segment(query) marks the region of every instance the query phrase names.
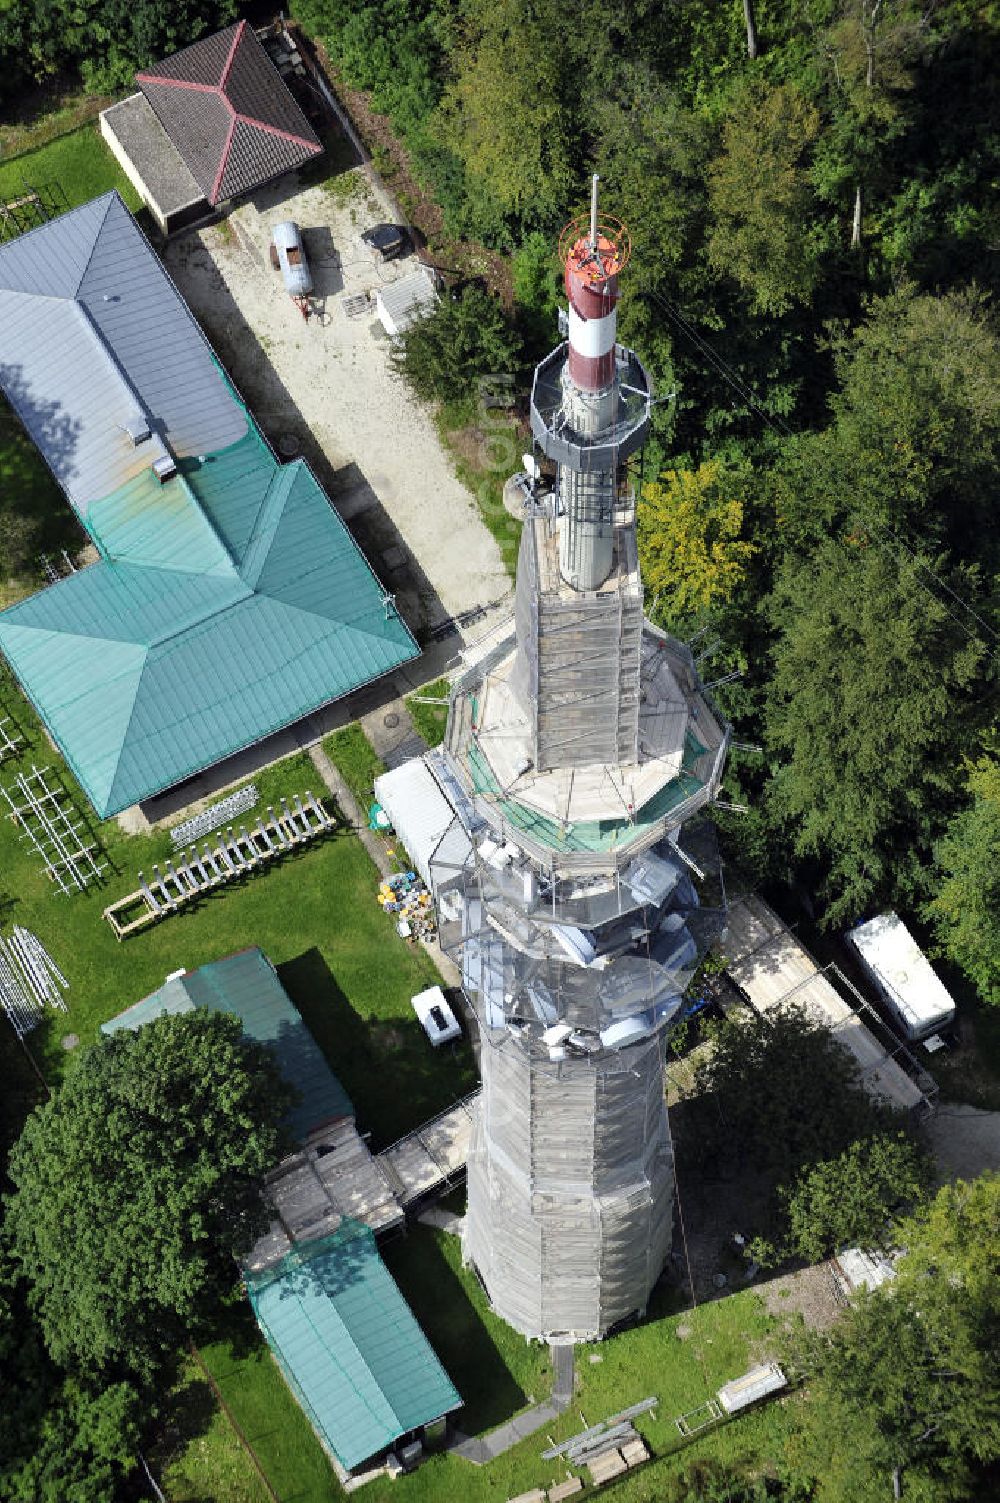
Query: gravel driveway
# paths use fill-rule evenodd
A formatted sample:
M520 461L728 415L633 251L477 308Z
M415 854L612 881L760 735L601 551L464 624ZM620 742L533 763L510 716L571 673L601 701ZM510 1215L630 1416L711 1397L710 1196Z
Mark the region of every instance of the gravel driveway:
M390 370L388 343L375 316L373 296L379 284L415 270L413 257L379 266L358 238L368 225L397 218L390 200L361 166L320 185L298 190L287 179L238 208L223 225L180 237L168 244L165 259L168 269L201 322L269 439L283 453L302 452L310 461L411 626L419 632L446 618L484 609L473 636L511 609L510 582L494 540L482 521L475 501L457 478L426 410ZM314 276L321 313L305 322L267 261L271 226L286 218L299 222ZM371 294L371 308L349 318L343 300Z

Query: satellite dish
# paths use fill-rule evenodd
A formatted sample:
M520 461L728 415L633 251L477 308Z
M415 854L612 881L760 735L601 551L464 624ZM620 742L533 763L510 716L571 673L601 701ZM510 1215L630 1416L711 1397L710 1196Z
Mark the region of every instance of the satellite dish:
M531 480L536 481L541 477L540 468L531 453L522 454L522 462L524 470Z

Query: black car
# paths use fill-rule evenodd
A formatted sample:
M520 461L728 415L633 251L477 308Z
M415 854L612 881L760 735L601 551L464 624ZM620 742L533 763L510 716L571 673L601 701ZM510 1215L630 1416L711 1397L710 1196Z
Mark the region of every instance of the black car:
M389 223L381 223L364 232L361 237L362 242L371 250L376 258L382 260L395 259L410 249L410 240L406 230L399 226Z

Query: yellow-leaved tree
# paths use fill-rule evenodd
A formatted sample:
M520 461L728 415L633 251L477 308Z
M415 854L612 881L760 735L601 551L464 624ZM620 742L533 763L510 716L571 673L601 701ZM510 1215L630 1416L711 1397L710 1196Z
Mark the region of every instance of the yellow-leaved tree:
M741 536L744 518L744 476L726 469L717 461L709 461L693 469L666 470L659 479L643 486L637 513L637 532L643 578L648 595L660 597L664 615L673 622L689 619L709 607L729 602L742 582L755 547Z

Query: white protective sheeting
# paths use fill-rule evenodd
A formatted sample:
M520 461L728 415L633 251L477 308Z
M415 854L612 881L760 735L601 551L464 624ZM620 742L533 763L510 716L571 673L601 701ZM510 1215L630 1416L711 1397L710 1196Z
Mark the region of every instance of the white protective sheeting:
M423 759L415 758L383 774L374 781L375 796L390 817L394 828L412 863L430 889L430 858L455 815L455 811Z

